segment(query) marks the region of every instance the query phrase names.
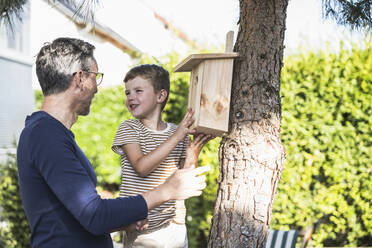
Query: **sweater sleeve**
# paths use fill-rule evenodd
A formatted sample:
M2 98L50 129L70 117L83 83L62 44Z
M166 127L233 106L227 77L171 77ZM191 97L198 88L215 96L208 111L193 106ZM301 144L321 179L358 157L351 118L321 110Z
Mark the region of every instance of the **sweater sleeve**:
M89 161L75 143L74 139L66 131L53 125L49 124L34 130L30 142L29 147L33 150L32 154L33 163L37 168L48 186L61 203L78 221L86 230L96 235L106 233L147 217L148 208L144 199L141 195L132 197L109 199L101 199L96 190L96 186L95 175L92 166Z

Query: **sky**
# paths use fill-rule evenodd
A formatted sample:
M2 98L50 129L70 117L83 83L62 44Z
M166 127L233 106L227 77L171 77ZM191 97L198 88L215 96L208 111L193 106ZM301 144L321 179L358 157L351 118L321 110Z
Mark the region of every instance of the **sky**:
M155 11L186 33L190 39L196 40L200 44L205 44L209 46L217 46L225 43L225 35L229 30L233 30L236 38L238 27L237 23L239 16L239 0L128 0L119 1L115 0L105 0L98 6L97 13L97 17L107 20L109 18L117 19L116 13L120 13L121 16L126 16L127 23L120 23L121 26L132 26L130 20L138 20L138 16L145 10L136 11L136 4L146 6L148 10ZM350 33L343 27L337 25L331 20L322 20L321 0L290 0L288 6L285 39L286 52L293 52L300 46L311 48L324 48L327 42L332 43L332 47L338 47L340 39L348 39L357 40L361 37L356 33ZM156 39L157 35L154 28L154 33L148 35ZM127 8L129 3L134 7ZM132 25L135 29L137 24ZM154 42L154 40L148 41L145 42ZM134 29L131 33L135 33Z
M239 0L107 0L100 0L95 12L96 21L109 27L136 47L142 52L158 58L172 51L177 51L183 58L190 54L190 48L170 31L164 28L163 24L153 16L155 11L187 35L189 39L194 40L200 46L210 48L221 48L225 43L227 31L233 30L236 38L238 30L239 8ZM299 46L311 49L316 49L330 47L334 50L338 48L341 40L352 40L358 42L361 35L355 32L349 32L344 27L338 26L331 20L323 20L321 14L321 0L289 0L284 44L285 46L284 55L298 52ZM67 18L53 10L51 6L47 5L45 0L31 0L31 55L35 55L46 41L50 41L61 36L68 36L73 37L79 34L76 28ZM106 42L102 43L93 39L96 49L95 54L99 63L99 69L105 73L104 86L108 86L121 83L122 78L134 62L126 55ZM33 88L40 88L35 72L33 72Z

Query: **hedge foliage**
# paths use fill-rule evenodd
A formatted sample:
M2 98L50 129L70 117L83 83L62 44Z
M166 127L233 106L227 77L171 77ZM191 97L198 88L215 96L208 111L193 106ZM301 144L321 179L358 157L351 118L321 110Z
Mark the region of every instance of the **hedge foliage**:
M287 149L287 160L273 208L272 227L281 228L298 228L309 225L325 214L330 214L329 222L321 225L312 238L311 246L372 246L372 179L371 175L372 151L372 42L365 41L362 49L354 44L352 50L342 49L337 53L325 51L303 53L285 58L282 76L282 141Z
M328 51L302 52L285 58L282 79L281 93L282 99L282 141L287 149L287 159L274 203L271 227L281 229L300 229L309 225L325 214L330 214L330 218L313 234L310 246L372 246L372 214L370 206L372 201L371 154L372 115L371 110L372 94L372 41L367 41L362 45L354 46L352 50L342 49L336 54ZM89 116L80 118L73 128L77 141L94 165L100 186L117 190L120 182L120 166L119 157L112 152L110 148L118 125L130 116L125 107L123 85L109 88L100 88L93 102ZM207 177L208 185L202 196L186 200L187 212L187 222L190 247L206 247L207 240L217 188L218 166L218 151L220 139L215 139L204 148L199 161L200 165L211 164L212 170ZM177 54L173 53L156 61L152 58L145 58L139 63L153 63L162 64L171 74L171 95L164 112L165 120L176 123L180 121L186 111L189 75L185 73L172 73L172 69L180 59ZM41 93L37 92L37 103L41 104Z
M2 208L1 219L5 225L4 227L0 229L0 247L13 248L31 248L30 239L31 232L23 207L20 196L18 182L18 170L15 155L13 154L8 154L6 162L0 164L0 207Z

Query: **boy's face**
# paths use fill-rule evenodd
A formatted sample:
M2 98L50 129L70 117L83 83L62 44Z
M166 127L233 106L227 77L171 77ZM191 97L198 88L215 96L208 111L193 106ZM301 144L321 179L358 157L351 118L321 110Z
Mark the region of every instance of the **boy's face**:
M138 76L133 79L126 82L125 85L126 105L128 109L132 116L138 119L142 119L147 118L155 114L159 114L161 110L161 95L160 91L156 93L150 81L139 76Z

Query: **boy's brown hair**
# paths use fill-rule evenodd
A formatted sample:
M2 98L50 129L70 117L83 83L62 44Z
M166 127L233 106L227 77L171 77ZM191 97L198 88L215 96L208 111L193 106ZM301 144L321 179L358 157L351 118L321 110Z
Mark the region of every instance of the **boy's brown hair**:
M138 76L139 76L150 81L156 93L163 89L167 91L167 96L165 100L162 104L162 110L163 110L167 102L169 94L170 89L170 85L169 72L162 67L154 64L144 64L132 68L131 70L127 72L123 81L125 83L133 79Z

